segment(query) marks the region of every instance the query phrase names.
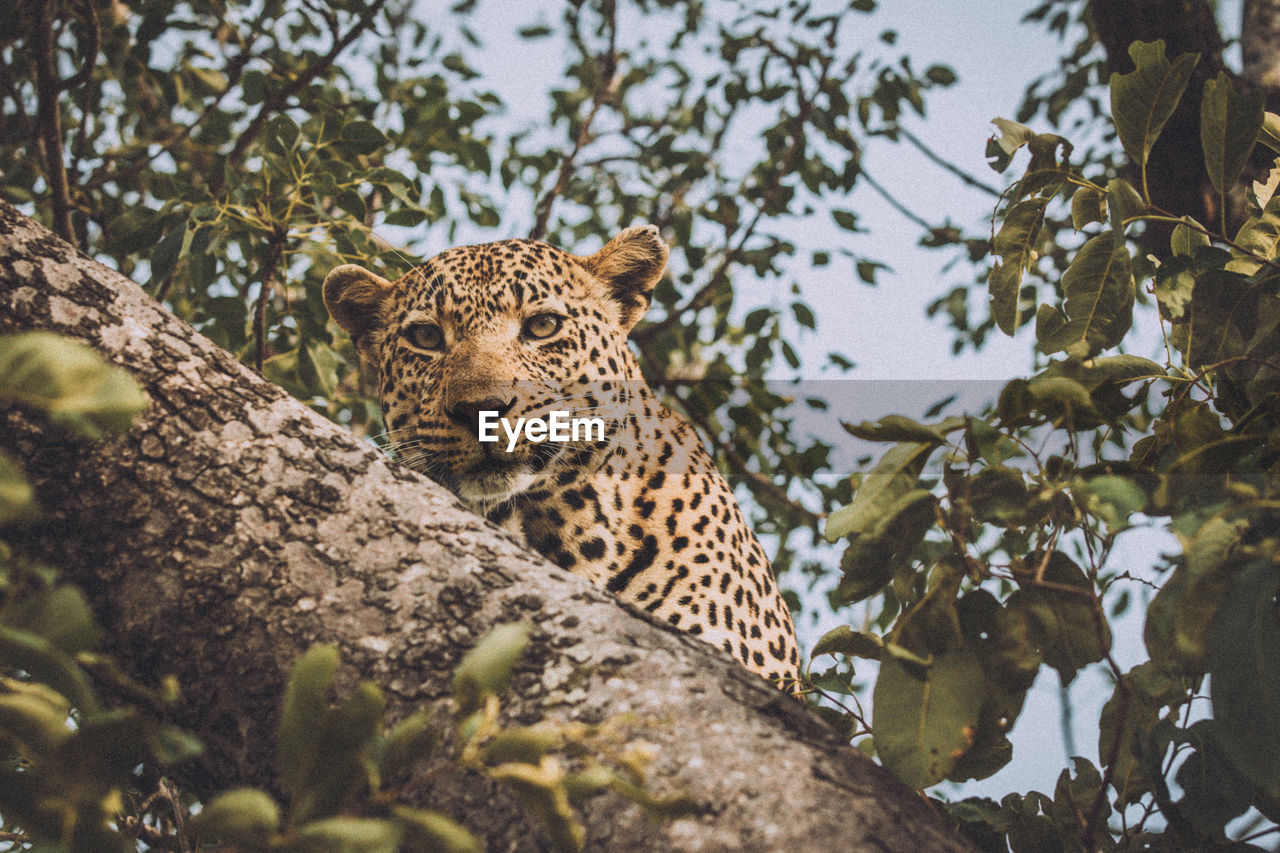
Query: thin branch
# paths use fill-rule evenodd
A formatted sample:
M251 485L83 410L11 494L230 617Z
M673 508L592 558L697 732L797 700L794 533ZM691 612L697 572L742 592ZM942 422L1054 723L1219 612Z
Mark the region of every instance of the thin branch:
M285 227L278 225L272 230L268 248L268 253L263 265L260 289L254 312L255 368L262 375L267 343L266 338L266 308L274 288L274 279L283 255L288 233Z
M601 107L612 100L617 91L617 66L615 4L607 3L605 24L609 31L609 43L607 52L603 55L602 81L593 98L592 105L580 125L572 148L562 161L555 185L537 202L535 223L529 234L529 239L542 240L546 235L552 208L556 200L563 195L573 174L577 156L591 140L591 128Z
M84 52L81 68L71 77L61 82L59 88L64 92L88 82L96 65L97 57L101 47L101 34L99 22L91 0L81 0L78 10L85 22L88 33L88 47Z
M892 207L911 222L928 231L933 231L936 227L908 208L894 196L881 184L868 173L864 167L859 170L859 178L864 181Z
M911 144L932 162L959 179L962 183L980 190L998 198L1003 194L999 189L985 182L951 162L937 153L922 140L902 125L896 124L890 129L875 132L871 135L888 135L895 132L901 135Z
M57 235L74 246L78 245L71 222L66 168L62 156L62 136L59 106L59 97L63 87L54 67L54 23L57 0L42 0L35 42L35 59L37 74L38 111L37 115L39 147L52 209L52 228Z
M789 65L794 81L798 109L792 123L795 129L790 144L781 159L775 172L777 179L766 189L753 217L734 246L726 251L716 269L706 283L682 306L672 309L663 319L635 330L632 335L632 340L647 341L669 328L688 312L700 310L708 304L714 291L727 276L728 270L745 249L782 185L781 177L795 172L797 159L805 147L805 127L813 110L813 101L805 95L803 81L797 61L783 52L771 41L765 39L761 42L771 54L779 56ZM815 91L820 91L826 81L829 68L829 61L824 63L815 83ZM745 181L737 196L745 196Z

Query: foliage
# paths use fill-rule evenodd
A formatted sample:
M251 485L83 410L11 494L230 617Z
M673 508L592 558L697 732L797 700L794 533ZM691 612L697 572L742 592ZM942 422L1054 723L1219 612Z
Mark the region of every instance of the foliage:
M59 582L57 572L16 557L0 538L0 810L6 829L23 828L11 841L34 837L56 842L67 851L103 851L135 849L112 825L138 783L134 768L141 764L164 766L197 754L200 745L188 735L161 722L141 707L113 708L105 704L90 674L115 682L142 700L139 705L161 706L177 697L173 683L154 691L118 678L107 660L93 654L100 635L85 599L76 587ZM123 430L147 400L127 373L106 363L88 347L47 333L33 332L0 337L0 401L17 402L88 439ZM18 463L0 453L0 533L37 519L42 513Z
M240 787L216 796L191 822L190 833L207 844L228 845L245 852L327 850L371 853L413 850L470 853L484 849L468 830L440 812L399 805L405 794L451 761L441 754L441 724L422 710L383 730L383 695L373 683L361 683L337 706L326 701L340 663L336 648L317 645L297 660L285 692L278 741L278 775L289 805L284 809L268 791ZM526 624L498 625L463 658L456 672L455 763L505 786L544 827L554 850L577 851L586 837L574 808L585 799L611 789L631 798L656 815L672 816L687 812L691 805L683 798L658 799L644 790L642 764L632 750L615 748L609 722L599 725L542 723L532 726L507 726L500 720L500 699L527 644L530 626Z
M102 260L140 281L198 329L330 417L366 434L379 434L377 408L349 343L328 323L319 292L324 273L341 262L361 263L393 279L413 264L412 253L523 233L581 252L640 220L656 223L673 247L670 271L635 339L646 376L695 422L722 463L739 475L761 509L757 527L784 540L777 564L791 562L785 539L849 493L818 484L831 449L792 430L791 402L763 380L799 369L796 338L818 322L798 283L805 266L841 264L851 282L873 283L882 263L840 247L796 259L795 224L818 222L855 233L864 229L845 198L865 171L860 153L868 136L894 134L903 115L924 113L927 92L954 83L955 74L940 64L918 69L894 52L892 31L866 47L864 23L875 2L726 4L713 10L692 0L582 0L550 6L561 17L519 28L520 41L544 49L551 72L550 110L527 128L510 119L476 67L500 34L475 31L472 0L426 14L411 0L299 3L215 2L59 5L46 44L37 31L0 31L5 110L0 119L0 193ZM795 481L821 505L818 513L775 483ZM834 371L853 365L845 354L832 353ZM57 127L42 118L56 105Z
M924 425L899 417L847 428L860 438L892 445L825 528L829 539L847 541L834 605L875 598L883 638L838 628L814 652L879 660L870 728L879 759L914 788L990 776L1013 758L1007 735L1040 668L1049 666L1068 685L1085 666L1102 664L1116 683L1099 721L1099 767L1077 756L1051 798L1038 793L942 804L990 850L1258 849L1228 841L1225 825L1253 807L1272 822L1280 821L1280 694L1277 690L1280 472L1280 200L1269 185L1254 184L1250 219L1233 236L1153 205L1148 194L1120 178L1094 181L1072 164L1069 141L1002 120L988 150L995 168L1004 171L1023 147L1031 153L1026 169L1005 194L992 250L1001 258L988 280L992 312L1007 334L1032 317L1043 370L1005 385L992 411ZM1166 59L1163 42L1133 44L1134 71L1110 78L1116 133L1139 171L1186 86L1196 55ZM1205 167L1223 192L1235 185L1266 121L1280 121L1219 77L1208 79L1201 104ZM1178 537L1182 553L1167 555L1154 584L1108 558L1120 537L1145 520L1163 520ZM1145 614L1146 661L1126 670L1116 660L1111 623L1148 584L1157 590ZM1162 364L1121 351L1134 337L1134 303L1154 298L1167 356ZM1135 233L1158 221L1176 224L1167 260L1131 254ZM1073 245L1060 278L1038 267L1048 245ZM1053 289L1022 280L1037 268Z

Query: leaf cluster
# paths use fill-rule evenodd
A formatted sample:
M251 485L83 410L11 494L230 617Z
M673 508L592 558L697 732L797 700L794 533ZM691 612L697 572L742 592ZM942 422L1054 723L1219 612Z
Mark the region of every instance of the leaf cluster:
M1274 832L1280 783L1280 700L1273 669L1280 628L1274 605L1280 585L1278 442L1280 438L1280 272L1273 187L1254 185L1251 216L1232 236L1152 204L1145 183L1089 180L1072 163L1070 141L1002 119L987 154L1001 171L1027 148L1030 162L1005 195L992 247L998 259L988 282L993 317L1008 335L1031 316L1044 366L1036 375L1007 383L991 410L924 424L897 416L845 428L859 438L892 445L825 525L828 539L846 542L833 606L874 599L880 634L841 627L826 637L813 652L878 661L870 732L881 761L914 788L989 776L1013 759L1009 733L1038 674L1046 666L1068 685L1084 667L1103 666L1116 685L1099 721L1098 766L1077 756L1051 798L1039 793L942 805L988 849L1254 849L1226 837L1226 824L1250 810ZM1195 55L1167 59L1162 42L1131 46L1135 70L1111 78L1111 106L1117 136L1142 176L1152 147L1187 86ZM1205 169L1220 193L1231 191L1256 143L1276 149L1266 128L1280 121L1219 76L1206 82L1201 114ZM1134 526L1166 524L1182 545L1148 581L1135 567L1117 568L1109 558L1116 541ZM1145 619L1146 660L1126 671L1113 656L1113 624L1136 595L1149 598ZM1127 354L1137 300L1154 298L1167 356L1163 363ZM1133 238L1150 221L1176 222L1169 258L1134 257ZM1064 272L1039 264L1048 245L1064 251Z

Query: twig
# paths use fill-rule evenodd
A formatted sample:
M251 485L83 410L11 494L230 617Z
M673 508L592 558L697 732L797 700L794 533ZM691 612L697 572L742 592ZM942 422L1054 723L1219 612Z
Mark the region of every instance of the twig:
M79 11L83 18L88 30L88 48L84 53L81 67L73 76L62 81L59 86L62 91L66 91L88 82L93 72L101 45L101 35L99 22L91 0L82 0L79 4Z
M648 340L663 332L689 312L700 310L708 303L714 291L725 277L729 268L741 254L782 186L781 177L795 172L796 160L805 147L805 128L813 108L813 101L805 95L798 65L769 40L763 40L763 44L771 53L781 56L790 66L796 87L797 113L793 120L794 132L791 142L779 163L776 172L778 179L766 189L754 215L735 245L727 249L716 269L706 283L682 306L672 309L662 320L634 330L632 340ZM814 90L819 92L825 84L829 63L824 63Z
M1000 190L972 175L939 155L922 140L900 124L895 124L891 130L900 134L930 160L940 167L952 174L967 185L981 190L997 198L1003 194ZM886 135L891 131L878 131L875 135Z
M54 22L57 0L43 0L38 21L35 48L38 99L37 118L40 155L49 189L49 195L52 209L51 226L55 233L73 246L78 246L71 222L66 168L62 156L62 137L59 107L59 96L63 88L54 68Z
M607 3L605 25L609 30L608 48L603 57L602 81L593 98L591 107L580 125L572 148L562 161L555 185L537 202L535 223L529 234L529 239L540 240L546 236L551 211L555 201L564 193L573 174L577 156L591 140L591 128L601 107L612 99L616 93L617 82L616 21L616 6L612 3Z
M267 256L262 268L262 279L254 313L255 359L255 369L262 375L266 348L266 308L273 290L274 280L278 266L283 255L288 232L284 226L277 224L271 233Z

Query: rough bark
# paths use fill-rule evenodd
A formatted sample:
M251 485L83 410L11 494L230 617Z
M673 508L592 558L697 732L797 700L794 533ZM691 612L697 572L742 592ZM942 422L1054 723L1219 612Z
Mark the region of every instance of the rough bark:
M1245 0L1242 9L1241 44L1243 60L1242 77L1249 84L1266 92L1270 99L1280 93L1280 0ZM1269 104L1273 110L1277 105Z
M126 436L100 444L73 441L15 409L0 410L0 447L22 459L50 516L19 547L60 566L87 591L108 633L108 650L136 677L148 682L173 672L185 687L175 720L203 738L208 755L185 775L197 792L268 779L274 718L285 672L298 653L316 641L337 644L343 653L345 685L371 678L386 691L393 716L448 703L450 670L476 639L497 622L528 619L537 629L508 701L510 715L525 722L545 717L591 721L627 714L632 738L655 746L650 785L659 793L689 793L704 806L701 815L659 825L620 797L599 797L587 806L588 850L646 851L958 850L967 849L923 800L844 743L805 709L703 642L625 612L605 594L542 560L475 516L429 480L397 466L246 369L151 300L136 285L84 256L0 201L0 332L39 328L68 334L91 345L136 376L151 396L151 406ZM473 775L450 771L412 796L453 813L481 833L494 850L541 850L544 837L500 791Z

